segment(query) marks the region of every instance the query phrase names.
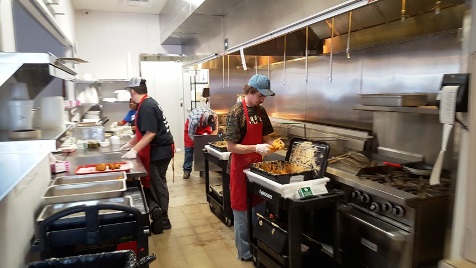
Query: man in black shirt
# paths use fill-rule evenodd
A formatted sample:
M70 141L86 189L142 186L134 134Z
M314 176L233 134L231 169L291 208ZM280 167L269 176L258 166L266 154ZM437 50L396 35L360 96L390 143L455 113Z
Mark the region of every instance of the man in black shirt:
M161 226L164 229L171 229L171 224L168 215L169 195L166 178L166 173L170 162L174 154L174 141L162 109L156 101L147 95L147 91L146 80L139 77L135 77L130 80L129 87L132 98L138 105L135 121L136 129L136 136L120 148L124 150L130 150L122 158L136 158L138 155L149 175L141 179L146 191L149 192L148 202L153 222L151 230L155 233L162 233Z

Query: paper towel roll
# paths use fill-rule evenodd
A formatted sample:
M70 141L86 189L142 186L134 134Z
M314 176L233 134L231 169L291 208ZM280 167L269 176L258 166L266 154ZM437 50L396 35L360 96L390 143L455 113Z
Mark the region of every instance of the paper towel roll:
M61 129L65 128L64 109L64 102L63 97L57 96L52 97L45 97L41 98L41 129Z

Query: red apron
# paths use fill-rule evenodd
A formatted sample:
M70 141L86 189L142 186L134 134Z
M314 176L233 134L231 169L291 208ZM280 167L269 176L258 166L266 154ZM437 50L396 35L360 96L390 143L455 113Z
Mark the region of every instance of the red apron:
M262 161L262 157L259 153L239 154L235 154L233 153L231 162L230 175L230 191L231 207L236 210L247 210L247 205L246 198L247 194L246 189L246 174L242 171L250 166L249 164ZM246 120L247 128L246 134L241 144L244 145L255 145L263 142L262 131L262 127L263 123L251 124L245 100L243 99L242 103ZM254 206L263 200L254 194L252 200L252 205ZM259 116L262 117L258 106L257 107Z
M184 143L185 147L193 147L194 145L194 141L189 137L188 132L189 120L187 119L185 124L184 127ZM204 133L211 134L212 132L212 130L210 126L203 128L199 126L196 130L195 135L201 135L206 134ZM201 123L201 120L200 121Z
M148 174L144 177L141 177L141 181L143 186L149 188L150 188L150 144L146 144L148 145L141 150L137 153L137 154ZM138 106L135 119L135 124L137 127L137 121L139 116L139 112L141 107L142 102L149 96L145 95L141 100ZM136 141L138 142L142 139L142 135L140 130L138 129L137 128L136 135Z

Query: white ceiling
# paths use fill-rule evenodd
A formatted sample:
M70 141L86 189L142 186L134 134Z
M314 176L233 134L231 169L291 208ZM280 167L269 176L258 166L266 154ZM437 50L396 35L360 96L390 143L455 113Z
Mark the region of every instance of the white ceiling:
M168 0L72 0L72 3L75 9L75 10L94 11L119 12L132 13L159 14L164 6Z
M211 26L206 18L211 18L215 16L224 16L230 12L246 0L205 0L169 37L163 44L166 45L182 45L190 42L199 35L204 32L208 31ZM73 7L78 11L93 11L116 12L134 13L155 14L159 14L167 11L163 9L168 1L179 1L177 0L72 0Z

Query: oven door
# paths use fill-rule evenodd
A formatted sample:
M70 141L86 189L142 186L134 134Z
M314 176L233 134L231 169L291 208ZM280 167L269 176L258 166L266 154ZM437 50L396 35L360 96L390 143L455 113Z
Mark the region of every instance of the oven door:
M386 267L390 268L397 267L411 267L412 240L412 234L384 221L375 214L375 216L362 212L351 206L343 204L339 204L337 218L337 260L346 267L373 267L377 268Z

